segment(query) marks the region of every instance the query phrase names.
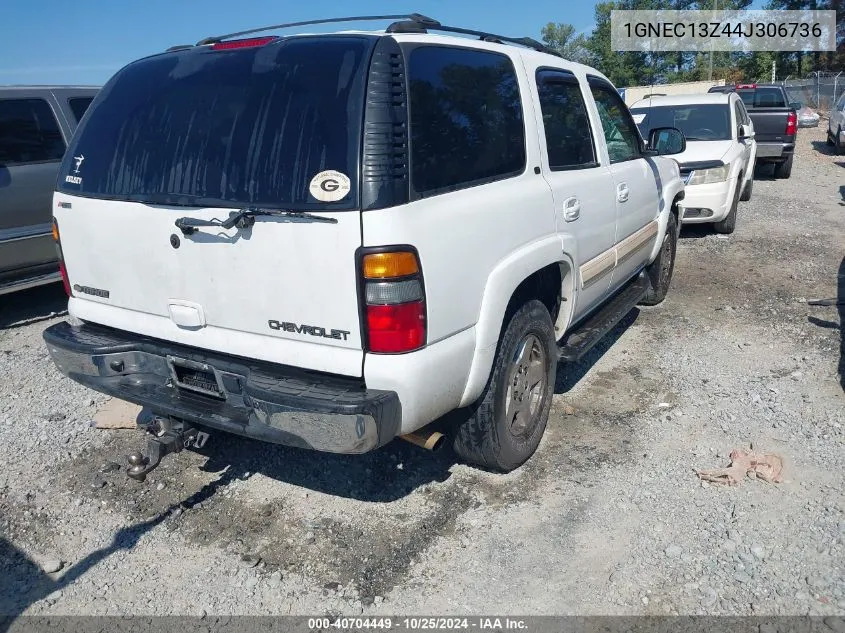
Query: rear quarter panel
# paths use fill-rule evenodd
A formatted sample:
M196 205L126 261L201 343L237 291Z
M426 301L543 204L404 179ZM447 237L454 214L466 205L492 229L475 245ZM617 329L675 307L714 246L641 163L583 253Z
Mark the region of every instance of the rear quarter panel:
M552 193L544 178L533 170L540 165L539 130L522 61L516 52L511 58L516 71L522 102L526 150L526 168L517 176L421 199L399 207L362 212L363 247L408 243L418 249L424 278L427 306L427 348L404 356L366 355L363 369L368 387L392 389L399 393L403 409L403 431L409 431L473 400L478 394L465 395L469 374L478 372L486 383L503 321L505 308L514 290L527 276L546 265L565 258L556 232ZM431 357L449 361L438 366L429 364ZM429 366L422 379L414 367Z

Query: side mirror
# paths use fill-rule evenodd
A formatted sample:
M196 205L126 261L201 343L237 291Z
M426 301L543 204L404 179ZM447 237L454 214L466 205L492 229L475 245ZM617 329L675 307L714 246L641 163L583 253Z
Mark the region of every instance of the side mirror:
M679 129L672 127L653 128L649 133L648 140L648 145L649 153L659 155L669 155L682 153L686 148L686 141L684 135Z
M740 124L739 129L738 140L741 140L754 138L755 134L754 130L750 125L746 124Z

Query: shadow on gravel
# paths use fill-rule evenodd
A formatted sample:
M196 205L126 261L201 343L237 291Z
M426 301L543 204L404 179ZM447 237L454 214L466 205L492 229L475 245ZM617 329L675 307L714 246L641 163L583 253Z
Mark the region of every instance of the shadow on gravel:
M775 164L771 163L759 163L755 165L753 177L754 180L771 181L777 180L774 175Z
M839 316L840 330L840 356L838 368L840 379L840 385L845 392L845 256L839 266L837 281L837 307Z
M814 150L824 155L831 156L835 156L836 152L835 147L828 145L825 140L815 140L811 142L811 143Z
M558 368L554 393L561 394L568 392L574 387L636 321L640 313L640 308L635 308L625 317L593 348L581 359L574 363L559 363Z
M334 496L368 502L391 502L405 497L421 486L433 482L445 482L451 475L449 469L456 461L447 446L434 453L398 439L375 451L359 455L346 455L322 453L317 456L311 451L264 443L219 432L212 432L208 444L198 452L209 458L203 470L214 472L227 466L245 476L251 473L259 473L274 480ZM445 426L450 421L445 418L433 424ZM178 455L166 459L180 459Z
M839 319L839 323L817 317L813 315L808 316L808 321L816 326L829 329L838 329L840 333L840 345L838 365L838 371L841 388L845 391L845 257L839 265L837 273L837 290L836 297L827 299L817 300L815 305L823 307L828 306L836 306ZM813 306L813 301L808 304ZM845 190L845 186L841 189Z
M716 235L711 223L703 223L701 224L689 224L683 225L679 237L682 239L701 239Z
M52 318L66 314L68 299L61 283L57 283L0 296L0 329L9 329Z
M91 553L81 560L53 575L46 574L38 565L6 539L0 536L0 633L5 633L15 617L19 615L31 605L70 585L99 563L117 551L133 549L142 536L164 521L171 513L203 503L239 476L233 469L226 469L219 478L207 484L195 493L179 503L171 505L151 518L125 527L118 531L110 544Z

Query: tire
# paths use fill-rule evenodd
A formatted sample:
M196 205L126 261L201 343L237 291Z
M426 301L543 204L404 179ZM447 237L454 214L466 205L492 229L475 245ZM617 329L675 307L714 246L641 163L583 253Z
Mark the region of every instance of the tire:
M674 269L678 238L677 221L674 214L670 214L666 231L660 251L655 260L645 268L645 272L649 279L649 289L644 298L640 301L640 305L653 306L662 302L669 290Z
M835 151L836 155L840 155L842 153L841 132L841 126L837 131L834 141Z
M470 415L456 424L452 445L454 451L463 461L492 471L509 472L524 464L535 452L545 431L552 399L557 366L557 352L553 326L548 309L539 300L530 300L520 307L510 318L500 339L490 377L483 393L470 411Z
M835 143L832 136L830 132L830 130L827 131L826 140L826 145L829 146L835 146Z
M714 223L714 229L717 233L724 234L731 234L734 232L736 224L739 198L739 188L737 185L730 210L727 216L721 221Z
M740 197L740 201L750 201L752 196L753 188L753 171L752 174L744 188Z
M774 177L781 179L787 179L790 177L792 169L794 155L790 155L788 159L781 163L776 163L774 170Z

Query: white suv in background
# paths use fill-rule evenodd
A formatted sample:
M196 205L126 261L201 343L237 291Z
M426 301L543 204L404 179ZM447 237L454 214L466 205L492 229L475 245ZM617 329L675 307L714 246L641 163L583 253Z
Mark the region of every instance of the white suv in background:
M841 154L845 146L845 92L839 98L831 110L829 120L827 135L827 144L831 146L835 146L837 154Z
M679 162L682 177L686 185L682 222L687 223L712 223L718 233L733 233L736 223L738 202L751 200L756 149L753 125L740 97L734 92L650 97L635 103L630 109L643 136L647 138L651 129L675 126L683 132L687 142L685 151L673 157Z

